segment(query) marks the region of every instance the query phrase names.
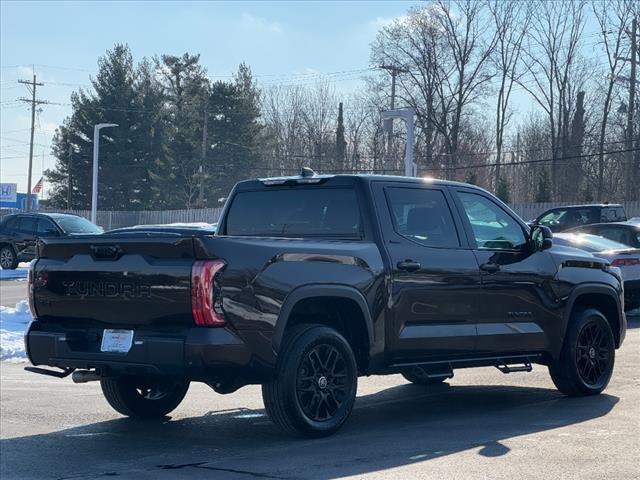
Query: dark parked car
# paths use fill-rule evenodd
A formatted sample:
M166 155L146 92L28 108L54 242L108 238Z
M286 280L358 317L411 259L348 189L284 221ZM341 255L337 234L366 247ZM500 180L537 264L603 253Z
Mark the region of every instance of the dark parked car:
M102 229L84 218L75 215L52 213L21 213L4 216L0 224L0 266L4 269L15 269L19 262L31 261L35 256L35 245L38 238L58 237L81 234L91 234L102 233Z
M618 204L595 204L591 205L582 205L558 207L546 211L540 215L530 223L548 227L554 232L564 231L569 229L588 224L611 222L620 222L628 220L623 206Z
M30 272L30 302L34 319L26 335L26 350L32 364L59 367L62 371L28 366L31 371L57 376L71 375L75 382L100 381L106 400L123 415L162 418L183 400L191 381L204 382L219 393L230 393L247 384L261 384L266 412L285 431L308 436L330 435L346 421L354 405L359 375L400 373L417 385L435 385L451 377L457 368L494 366L504 373L531 371L533 363L547 366L558 389L567 395L582 396L603 392L612 376L615 350L623 343L626 330L620 270L581 250L552 246L552 233L544 226L530 228L496 197L477 187L454 182L398 177L341 175L320 177L307 170L301 176L244 181L236 185L224 209L216 235L104 235L80 238L43 238Z
M633 248L640 248L640 223L629 222L607 223L601 223L582 226L570 230L571 233L585 233L595 235L606 238Z

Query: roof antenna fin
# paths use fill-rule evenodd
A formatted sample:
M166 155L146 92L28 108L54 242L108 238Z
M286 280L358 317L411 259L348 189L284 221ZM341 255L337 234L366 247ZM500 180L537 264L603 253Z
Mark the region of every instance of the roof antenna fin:
M307 167L303 167L301 171L301 177L306 178L313 177L317 174L311 168Z

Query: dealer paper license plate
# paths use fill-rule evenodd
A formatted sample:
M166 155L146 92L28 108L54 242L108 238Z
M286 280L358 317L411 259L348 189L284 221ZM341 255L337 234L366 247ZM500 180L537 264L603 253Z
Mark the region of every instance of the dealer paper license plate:
M103 333L101 348L101 352L110 352L127 353L130 349L132 344L134 331L133 330L113 329L105 329Z

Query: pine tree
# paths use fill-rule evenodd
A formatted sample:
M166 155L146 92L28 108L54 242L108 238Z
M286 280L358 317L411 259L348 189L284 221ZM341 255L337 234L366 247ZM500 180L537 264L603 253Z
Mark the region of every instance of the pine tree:
M496 196L504 202L506 203L510 203L510 188L509 184L507 180L504 176L501 176L498 182L496 192Z
M542 203L551 201L551 189L549 176L548 172L546 168L542 168L538 177L536 188L535 202Z
M263 163L260 155L259 142L262 126L258 123L259 115L259 94L250 70L245 64L241 64L233 82L218 81L213 84L209 100L210 122L210 137L213 147L207 154L207 169L209 173L207 183L210 191L208 205L215 206L218 198L226 197L235 183L241 179L263 175Z
M165 97L165 132L166 140L165 155L157 164L152 176L157 197L163 200L164 208L189 208L198 206L201 177L200 169L202 162L202 145L204 117L207 112L207 101L210 90L210 83L206 76L206 71L199 63L199 56L186 53L181 56L164 55L155 60L157 69L162 72Z
M120 126L106 130L101 134L98 200L100 209L127 210L146 207L148 188L148 158L142 153L147 150L142 144L150 133L144 128L146 111L141 108L136 87L137 75L130 50L126 45L117 44L100 59L98 75L92 81L92 91L79 90L71 95L72 114L55 133L52 150L57 159L55 168L46 172L47 179L52 185L51 205L55 207L67 207L67 181L70 170L73 182L72 207L85 209L90 207L92 183L91 178L93 159L93 126L99 123L115 123ZM72 165L69 169L69 146L73 148Z

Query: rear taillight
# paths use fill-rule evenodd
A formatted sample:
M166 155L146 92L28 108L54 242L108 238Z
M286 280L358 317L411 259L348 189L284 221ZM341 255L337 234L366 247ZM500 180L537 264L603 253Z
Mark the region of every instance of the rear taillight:
M28 301L29 307L31 314L34 319L36 318L35 301L35 271L34 273L35 265L31 264L28 270Z
M208 260L206 261L197 261L193 264L191 272L191 284L192 312L195 324L201 326L222 326L225 322L221 302L220 289L217 283L217 276L225 266L225 262L220 260Z
M640 259L636 258L617 258L612 261L610 265L618 267L625 266L631 266L640 265Z

